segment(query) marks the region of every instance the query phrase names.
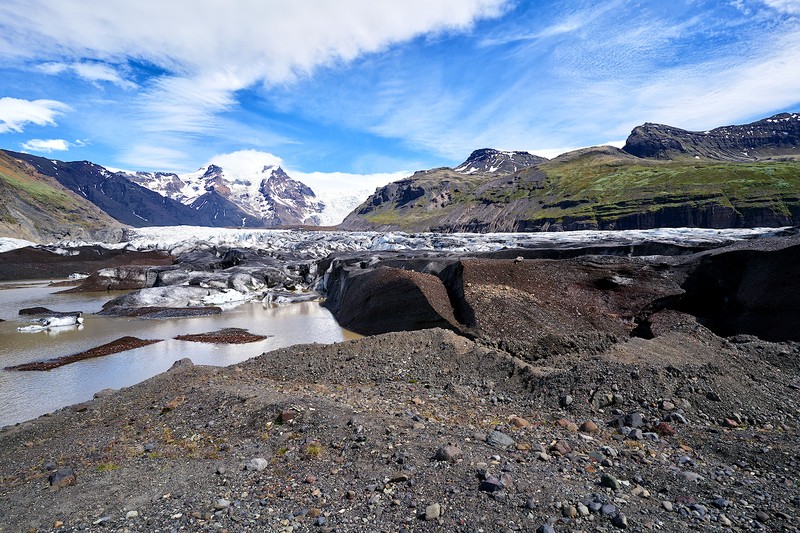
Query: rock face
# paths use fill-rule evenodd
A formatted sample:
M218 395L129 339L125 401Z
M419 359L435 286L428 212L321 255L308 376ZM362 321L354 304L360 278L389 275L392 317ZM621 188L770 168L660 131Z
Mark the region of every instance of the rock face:
M710 159L725 161L754 161L765 158L793 156L800 157L800 113L783 113L745 125L719 127L706 132L693 132L665 125L649 123L636 127L628 138L623 150L638 157L670 160L690 158Z
M460 232L549 231L596 229L642 229L662 227L694 227L723 228L795 225L800 215L800 133L800 114L781 114L746 126L730 126L702 133L649 124L634 129L624 151L610 146L593 147L569 152L549 161L523 152L503 152L487 149L477 151L455 169L439 168L420 172L380 188L340 224L344 229Z

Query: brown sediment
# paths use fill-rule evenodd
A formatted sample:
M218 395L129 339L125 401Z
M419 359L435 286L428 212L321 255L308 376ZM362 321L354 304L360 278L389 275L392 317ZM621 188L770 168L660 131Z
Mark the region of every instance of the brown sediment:
M222 313L222 309L218 306L196 307L160 307L154 306L130 308L114 306L102 311L98 315L140 318L151 318L156 319L177 318L198 317L216 315Z
M79 361L113 354L146 346L163 341L159 339L141 339L129 336L126 336L103 345L75 354L48 360L28 363L7 367L6 370L34 371L40 371L49 370Z
M178 340L194 342L234 344L243 344L256 342L269 338L266 336L253 334L241 328L226 328L213 332L200 334L182 335L174 338Z

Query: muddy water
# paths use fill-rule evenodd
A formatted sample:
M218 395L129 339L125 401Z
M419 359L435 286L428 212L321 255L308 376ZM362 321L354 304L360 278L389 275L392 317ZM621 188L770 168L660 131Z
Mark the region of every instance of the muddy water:
M99 390L133 385L168 369L174 361L188 356L196 364L223 366L233 364L277 348L309 342L328 343L340 341L355 336L340 328L330 313L317 303L304 303L278 307L268 307L259 302L244 304L216 316L161 320L103 317L94 315L110 297L108 293L72 295L52 294L63 289L48 287L42 283L1 283L0 289L0 344L0 426L27 420L62 407L90 399ZM148 339L166 339L160 343L121 353L75 363L44 372L24 372L3 370L8 366L78 353L127 335ZM17 332L15 328L29 324L29 318L17 315L20 308L41 306L60 311L83 311L85 320L82 327L61 328L47 332L27 333ZM267 340L245 345L226 345L189 342L174 340L177 335L209 332L228 327L244 328L252 333L270 336Z

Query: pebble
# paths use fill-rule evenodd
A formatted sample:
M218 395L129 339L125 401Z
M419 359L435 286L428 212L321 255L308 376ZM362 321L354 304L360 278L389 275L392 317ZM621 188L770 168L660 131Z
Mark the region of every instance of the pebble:
M756 512L756 518L761 522L767 522L770 518L768 514L760 510Z
M576 507L572 505L567 505L562 507L562 513L564 517L569 518L577 518L579 513Z
M704 479L702 475L692 472L688 471L685 471L681 472L681 477L685 480L691 482L698 482Z
M579 515L583 517L587 516L591 513L590 512L588 507L582 503L578 503L576 506Z
M139 515L139 513L137 511L133 510L127 512L125 518L128 519L133 519L138 517Z
M583 422L579 428L580 431L586 433L598 433L599 429L596 423L590 420Z
M628 521L626 516L621 513L617 513L612 519L612 525L620 529L627 529L628 525Z
M453 462L457 462L461 458L462 454L461 449L454 445L448 444L437 449L434 456L434 460L439 461Z
M605 516L611 516L616 515L618 510L616 506L610 503L606 503L601 505L600 512Z
M661 501L661 505L664 510L668 512L672 512L674 508L672 502L666 500L662 500L664 501Z
M566 429L571 432L577 432L578 428L577 424L569 420L561 418L555 423L560 427Z
M559 401L559 405L563 408L570 406L574 401L573 397L568 394L561 397L560 397Z
M495 447L502 448L506 448L515 444L514 439L502 432L496 430L489 433L486 439L487 444Z
M427 506L425 510L424 519L427 521L437 520L441 514L441 507L439 503L434 503Z
M50 486L54 489L59 489L76 484L77 479L75 471L70 467L65 467L56 471L49 475L48 479Z
M527 428L531 426L530 422L523 418L516 416L511 416L510 419L511 424L517 428Z
M246 463L245 468L246 470L255 471L259 472L265 470L269 465L268 461L263 458L257 457L252 459Z
M615 491L620 489L621 485L620 481L613 476L607 473L603 473L600 482L601 486L605 487L610 488Z
M718 518L719 523L726 527L728 527L732 526L732 522L726 515L722 514L720 514Z
M542 525L541 525L537 528L536 533L556 533L555 529L549 524L544 524Z
M225 509L229 507L231 503L230 501L224 498L219 498L219 499L215 501L214 506L213 506L215 510L221 510Z
M646 499L650 497L650 492L646 489L640 485L636 485L631 491L631 494L638 497Z

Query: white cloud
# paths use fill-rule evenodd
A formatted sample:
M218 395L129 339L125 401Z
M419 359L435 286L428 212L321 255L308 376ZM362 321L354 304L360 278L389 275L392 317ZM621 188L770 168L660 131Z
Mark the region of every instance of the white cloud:
M222 3L215 0L123 0L112 2L105 0L4 0L0 5L0 56L35 59L91 57L120 64L131 58L153 64L168 73L138 103L146 129L190 133L205 132L214 125L212 118L236 105L235 92L259 83L270 85L288 82L311 73L320 66L350 61L358 57L428 33L468 30L477 19L502 14L508 0L406 0L402 2L376 2L372 0L341 0L323 3L317 0L271 1L241 0ZM81 76L118 83L113 73L99 65L77 61L67 65Z
M69 71L90 82L108 82L126 89L131 89L138 86L129 80L124 79L117 69L105 63L83 61L81 62L66 63L60 62L47 62L42 64L37 67L40 71L53 75L57 75Z
M800 14L800 0L764 0L764 3L770 7L779 11L790 14Z
M298 171L286 170L291 177L300 181L312 188L318 195L342 194L357 191L364 191L373 192L376 188L409 176L412 172L404 171L385 173L360 174L336 172L313 172L307 173Z
M69 150L71 143L63 139L32 139L25 142L20 145L23 150L44 153L50 153L54 151L65 151Z
M22 132L27 124L32 124L40 126L56 126L55 117L72 109L62 102L52 100L42 99L32 101L28 100L9 97L1 97L0 102L0 133L15 132Z
M249 175L260 172L264 167L271 166L283 166L283 160L271 153L249 149L222 154L218 154L209 159L203 166L207 166L211 164L219 166L232 176Z

